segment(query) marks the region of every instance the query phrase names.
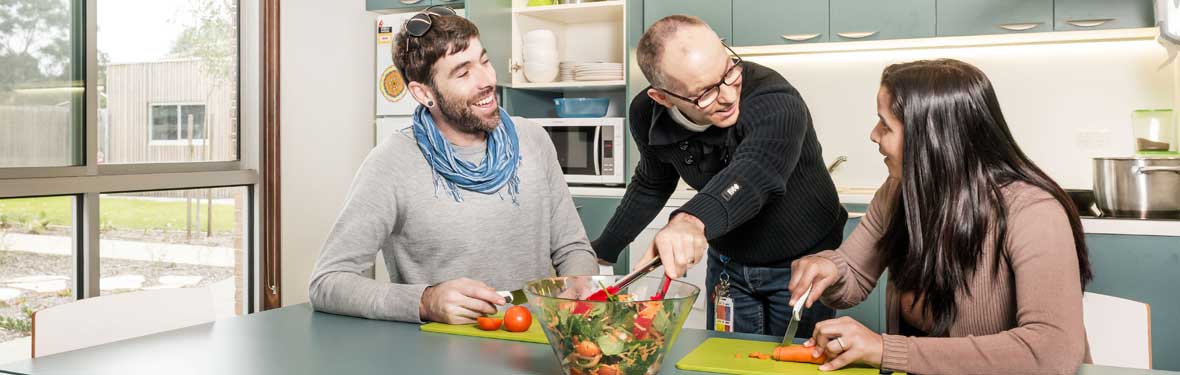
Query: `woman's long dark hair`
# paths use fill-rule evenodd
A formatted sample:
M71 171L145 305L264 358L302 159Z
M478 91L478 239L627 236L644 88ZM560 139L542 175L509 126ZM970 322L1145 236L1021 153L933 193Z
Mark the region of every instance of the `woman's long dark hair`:
M1073 234L1083 288L1092 277L1079 214L1067 193L1030 160L1015 143L1003 116L991 82L978 68L958 60L940 59L891 65L884 70L881 86L892 98L891 110L903 123L903 153L901 181L891 216L885 219L885 233L876 246L889 257L890 279L900 290L914 292L923 302L924 312L935 319L930 335L946 336L957 317L956 293L961 289L970 296L969 278L984 260L1000 262L1008 233L1007 208L1001 189L1010 183L1021 181L1048 192L1065 208ZM985 243L991 239L996 259L982 259Z

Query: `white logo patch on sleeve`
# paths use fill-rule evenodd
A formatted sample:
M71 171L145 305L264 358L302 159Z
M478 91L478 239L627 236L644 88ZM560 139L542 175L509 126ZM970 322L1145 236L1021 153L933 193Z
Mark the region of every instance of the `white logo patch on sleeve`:
M736 193L740 191L741 187L740 183L734 182L728 187L724 190L722 194L722 198L728 202L733 198Z

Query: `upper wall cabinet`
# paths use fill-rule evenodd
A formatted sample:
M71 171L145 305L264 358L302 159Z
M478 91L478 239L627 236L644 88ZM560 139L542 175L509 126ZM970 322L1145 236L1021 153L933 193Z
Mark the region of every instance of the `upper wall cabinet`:
M1078 30L1153 27L1154 23L1153 0L1055 0L1054 6L1055 30Z
M446 5L453 8L464 6L464 0L366 0L366 10L379 12L382 11L397 11L403 8L423 8L434 5Z
M366 0L366 9L370 11L384 10L387 9L410 8L430 6L430 0Z
M829 42L829 0L733 0L732 7L733 17L732 46L745 46Z
M696 16L702 19L724 40L728 42L733 42L733 0L645 0L644 5L643 17L645 30L656 21L666 16L680 14Z
M937 0L937 36L953 36L1053 31L1053 0Z
M831 14L830 41L842 41L898 39L932 37L936 34L935 13L935 0L892 0L888 1L872 0L831 0L830 7Z

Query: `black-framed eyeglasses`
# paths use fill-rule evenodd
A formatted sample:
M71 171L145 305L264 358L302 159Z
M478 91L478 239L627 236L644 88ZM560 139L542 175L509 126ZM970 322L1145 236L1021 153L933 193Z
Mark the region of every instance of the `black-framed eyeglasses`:
M717 100L722 85L732 86L740 82L743 75L742 58L735 53L730 47L723 42L723 46L729 51L732 65L722 76L719 82L710 86L699 95L694 98L691 98L674 93L666 89L660 88L656 89L676 98L692 103L702 109L707 107Z

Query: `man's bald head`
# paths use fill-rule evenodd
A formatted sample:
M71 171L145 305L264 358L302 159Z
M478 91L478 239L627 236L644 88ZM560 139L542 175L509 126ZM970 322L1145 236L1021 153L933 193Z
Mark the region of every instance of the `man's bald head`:
M642 72L647 80L654 86L671 90L684 89L675 77L669 77L662 64L666 56L681 56L693 54L692 47L702 45L719 46L720 40L706 22L697 17L684 15L671 15L657 21L649 27L639 41L637 48L637 60ZM718 43L709 43L713 39Z

